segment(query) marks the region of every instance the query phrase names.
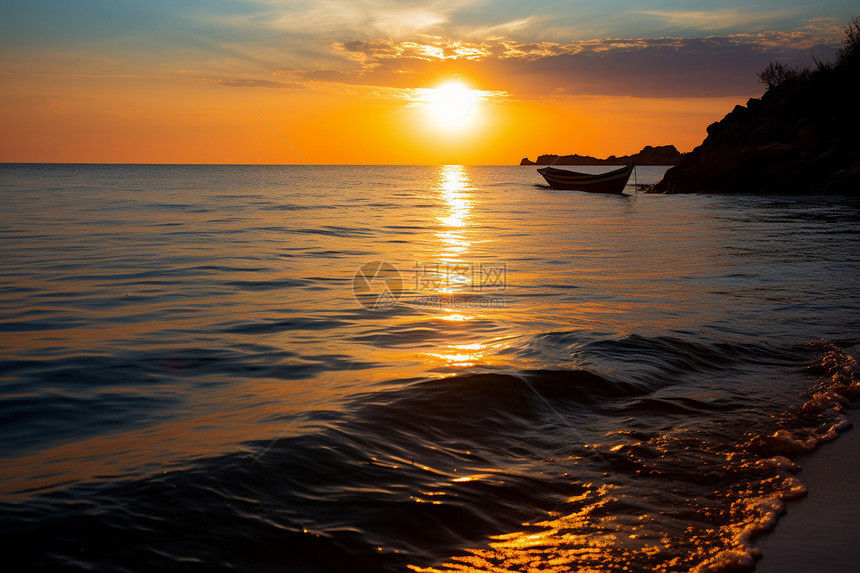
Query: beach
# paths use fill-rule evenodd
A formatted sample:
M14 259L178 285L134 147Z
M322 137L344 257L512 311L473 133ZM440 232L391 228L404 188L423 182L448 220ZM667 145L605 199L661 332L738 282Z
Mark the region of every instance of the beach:
M812 571L823 573L841 573L860 564L860 546L857 542L857 533L860 529L860 482L855 478L860 472L860 431L856 426L842 434L834 441L823 444L814 453L796 459L801 469L799 476L809 492L805 498L787 503L787 512L779 521L774 531L763 536L755 542L764 557L757 563L756 571L763 573L798 573ZM858 410L849 411L849 417L857 424Z

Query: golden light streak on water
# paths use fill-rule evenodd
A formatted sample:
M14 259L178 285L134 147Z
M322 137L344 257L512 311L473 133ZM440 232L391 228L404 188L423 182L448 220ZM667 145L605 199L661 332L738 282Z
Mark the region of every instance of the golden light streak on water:
M448 265L465 262L462 257L468 254L471 244L468 237L472 203L470 192L471 184L466 167L459 165L441 166L438 183L438 192L443 203L445 210L437 219L440 227L436 234L441 244L440 258Z

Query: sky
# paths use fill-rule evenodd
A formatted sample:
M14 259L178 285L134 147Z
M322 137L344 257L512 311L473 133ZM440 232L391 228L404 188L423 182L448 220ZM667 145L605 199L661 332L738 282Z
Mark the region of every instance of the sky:
M686 152L702 142L707 125L764 91L755 74L772 60L804 65L832 56L845 26L857 13L856 0L726 2L700 1L604 0L600 2L497 0L182 0L0 0L0 162L335 164L511 164L546 153L605 156L634 153L646 145L673 145Z

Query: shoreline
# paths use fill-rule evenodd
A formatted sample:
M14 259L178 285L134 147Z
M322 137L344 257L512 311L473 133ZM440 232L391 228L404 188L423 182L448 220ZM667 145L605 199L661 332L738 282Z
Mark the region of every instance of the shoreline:
M755 564L756 573L798 573L812 571L819 573L840 573L850 569L850 563L860 563L860 546L857 542L857 533L860 529L860 482L855 478L860 472L860 428L852 427L831 441L820 445L817 449L794 460L801 468L798 476L808 491L808 496L786 503L787 513L781 517L773 530L757 538L753 543L761 552L762 558ZM846 413L852 422L856 421L856 410L853 408Z

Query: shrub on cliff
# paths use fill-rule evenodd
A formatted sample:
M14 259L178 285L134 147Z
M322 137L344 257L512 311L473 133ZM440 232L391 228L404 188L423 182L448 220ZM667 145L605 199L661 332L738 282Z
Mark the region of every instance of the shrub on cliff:
M836 55L837 59L837 65L847 67L858 67L860 64L860 17L855 17L851 23L847 25L843 32L843 41L841 46L837 51Z
M816 66L815 70L805 67L790 66L781 62L772 62L758 73L759 81L767 86L769 90L787 82L799 82L812 80L816 77L836 70L841 71L860 67L860 17L856 17L843 30L842 45L837 49L835 62L817 59L813 56Z
M769 90L787 81L804 80L809 78L812 72L808 69L789 66L780 62L772 62L758 73L759 82L766 84Z

